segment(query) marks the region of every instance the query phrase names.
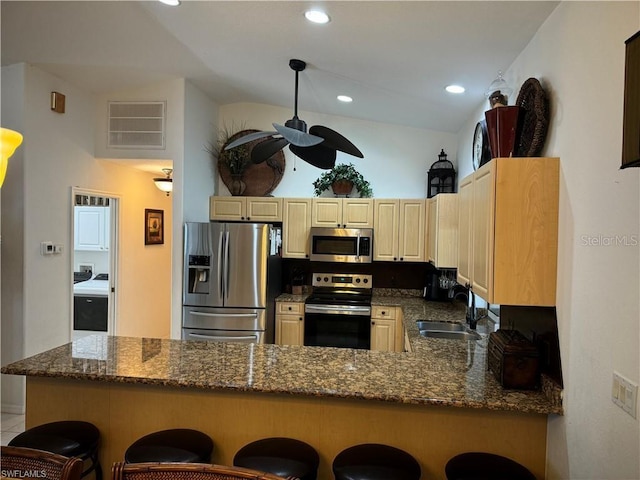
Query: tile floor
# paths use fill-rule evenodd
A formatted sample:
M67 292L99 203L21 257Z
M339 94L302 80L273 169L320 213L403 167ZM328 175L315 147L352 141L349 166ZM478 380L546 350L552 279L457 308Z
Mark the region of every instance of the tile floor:
M25 427L24 419L24 415L19 415L6 413L2 413L0 420L0 445L6 446L8 442L20 433L24 431Z

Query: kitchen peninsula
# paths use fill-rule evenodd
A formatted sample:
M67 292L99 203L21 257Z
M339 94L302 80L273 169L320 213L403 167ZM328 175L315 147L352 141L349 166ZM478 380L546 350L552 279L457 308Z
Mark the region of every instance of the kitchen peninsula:
M540 479L545 475L547 414L562 414L562 406L540 391L503 390L486 369L486 336L475 342L420 338L414 321L419 318L460 320L465 314L449 304L428 303L418 298L374 297L374 304L400 306L412 351L405 353L329 348L186 341L120 337L88 337L4 367L1 373L27 376L27 427L60 419L81 419L96 423L102 434L101 460L105 467L122 459L125 448L140 436L154 430L177 427L196 428L209 434L215 442L213 462L231 464L234 453L245 443L266 436L291 436L308 442L320 452L320 479L329 479L331 461L340 450L356 443L377 442L399 446L414 455L421 464L424 478L444 478L444 465L451 456L464 451L483 450L507 455L525 465Z

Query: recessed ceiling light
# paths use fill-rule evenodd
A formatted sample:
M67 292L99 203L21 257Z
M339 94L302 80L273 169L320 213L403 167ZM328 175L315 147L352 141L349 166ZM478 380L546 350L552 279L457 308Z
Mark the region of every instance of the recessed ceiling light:
M179 0L158 0L162 3L171 6L176 6L180 5L181 1Z
M465 92L465 88L461 86L457 85L450 85L445 88L445 89L447 92L456 94L460 94Z
M342 102L349 103L353 101L352 97L345 95L339 95L338 94L337 99Z
M330 21L330 17L324 12L319 10L309 10L305 12L305 17L310 21L314 23L322 24L326 24Z

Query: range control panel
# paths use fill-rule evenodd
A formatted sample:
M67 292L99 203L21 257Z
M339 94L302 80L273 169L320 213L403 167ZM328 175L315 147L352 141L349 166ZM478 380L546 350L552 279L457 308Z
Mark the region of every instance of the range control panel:
M372 275L362 274L352 274L320 273L313 273L312 286L317 287L330 287L353 288L372 288Z

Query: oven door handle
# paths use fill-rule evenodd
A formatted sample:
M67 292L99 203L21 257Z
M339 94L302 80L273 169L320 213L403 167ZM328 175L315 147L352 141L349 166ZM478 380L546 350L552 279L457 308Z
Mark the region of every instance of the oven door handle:
M305 313L320 313L324 314L347 315L370 315L371 311L371 307L362 306L328 305L305 305Z

